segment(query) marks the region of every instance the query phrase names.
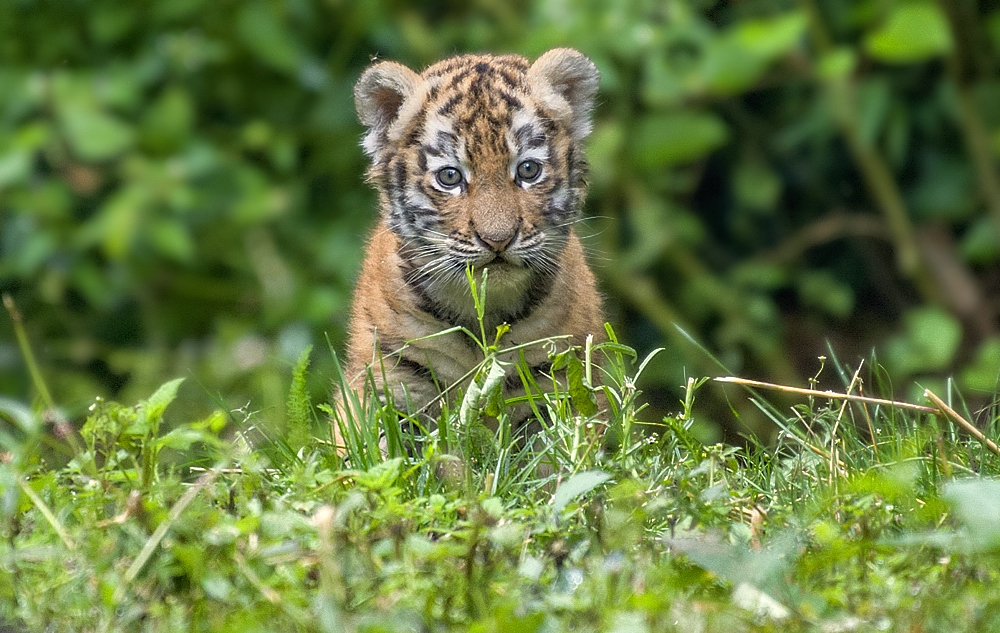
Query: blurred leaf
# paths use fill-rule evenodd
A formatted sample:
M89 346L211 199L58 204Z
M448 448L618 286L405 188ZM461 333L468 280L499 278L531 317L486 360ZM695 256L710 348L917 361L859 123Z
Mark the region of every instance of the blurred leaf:
M32 412L28 406L16 400L4 396L0 396L0 419L11 422L27 435L33 435L43 429L42 420ZM6 451L14 450L15 446L3 446Z
M178 378L167 382L160 386L143 404L143 410L147 420L158 420L162 417L165 410L175 399L180 385L184 382L185 378Z
M772 18L744 21L717 37L707 40L704 45L704 62L699 70L702 77L696 81L703 81L712 93L723 95L733 94L746 90L754 85L773 62L799 45L805 32L806 21L804 15L797 11ZM691 89L697 85L693 76L688 84Z
M677 106L686 95L688 87L668 61L665 55L652 55L644 60L645 69L642 87L642 93L644 102L651 106Z
M858 117L861 137L869 145L876 145L883 131L891 102L891 93L890 84L882 77L863 80L857 86Z
M838 318L847 318L852 312L854 308L854 294L849 286L839 281L826 271L805 271L799 277L797 286L801 300L807 305L815 306L828 313Z
M48 143L52 135L52 126L47 122L29 122L18 127L11 143L11 147L16 150L34 151L42 148Z
M18 243L11 253L11 262L17 272L23 275L29 275L39 272L57 250L57 245L52 235L45 233L34 232L18 242Z
M718 38L706 51L705 62L698 83L704 83L709 93L723 96L737 94L747 90L755 84L767 69L769 60L744 49L739 42L731 38Z
M986 19L986 30L992 44L995 54L1000 54L1000 10L993 10Z
M968 539L963 543L971 552L994 550L1000 547L1000 481L989 479L972 479L947 483L944 490L944 497L953 504L956 516L965 526L968 531Z
M819 59L818 68L820 77L826 80L841 80L846 78L854 72L857 64L857 55L854 50L848 47L840 47L825 54Z
M282 18L275 12L270 4L260 1L246 3L240 10L236 20L237 31L244 45L262 61L277 70L288 72L296 72L305 56L292 31L288 29Z
M962 237L960 248L963 257L973 263L981 264L997 261L1000 257L1000 241L995 221L989 217L981 217L976 219Z
M193 16L202 6L206 0L159 0L155 3L154 14L158 20L169 21L179 20Z
M884 25L868 35L865 42L868 52L877 59L884 62L905 63L924 61L951 52L953 44L947 18L937 5L929 2L901 3L893 9Z
M4 154L0 154L0 190L26 179L31 172L31 155L25 151L13 151Z
M800 11L793 11L788 13L771 18L743 21L734 29L735 40L748 52L769 62L789 52L800 44L805 34L807 23L806 15Z
M96 103L107 110L119 112L131 112L136 111L144 105L146 89L153 83L159 81L160 75L160 68L152 66L145 67L140 64L122 64L104 68L90 87L93 91Z
M268 122L259 119L250 122L241 129L241 137L242 141L247 148L254 150L260 150L266 148L273 138L273 130L271 126Z
M560 513L574 499L591 491L611 479L611 475L599 470L591 470L575 474L559 486L552 498L551 505L556 513Z
M761 551L754 551L742 546L696 538L674 538L667 540L670 548L681 552L699 566L736 585L746 583L775 594L782 594L782 579L784 571L794 562L794 553L798 546L798 539L794 533L787 531L773 538L768 546Z
M789 274L785 267L767 262L755 261L748 261L742 263L733 270L732 277L733 281L741 285L751 288L774 290L788 283Z
M976 352L974 360L961 373L961 383L964 388L981 393L991 394L995 397L1000 391L1000 337L993 337L982 342Z
M189 426L183 426L172 430L161 437L155 440L154 445L157 449L162 448L169 448L180 451L185 451L190 449L193 444L201 442L212 442L215 438L206 432L205 430L193 428Z
M769 212L774 210L782 192L782 182L775 172L764 163L756 160L742 161L737 167L734 176L734 192L739 202L748 208L757 211Z
M610 633L649 633L650 630L646 613L637 610L635 611L620 611L613 613L610 624L606 630Z
M75 237L79 244L86 246L100 242L106 255L113 260L122 260L131 252L149 201L150 191L140 183L121 189L108 199L100 210L97 216L84 225Z
M919 372L940 370L946 368L952 360L962 339L962 328L956 318L942 309L935 307L922 307L912 309L905 314L903 320L904 329L902 334L893 337L886 345L885 357L888 364L900 374L911 375Z
M916 216L946 220L962 220L975 213L977 204L975 178L971 168L966 161L947 155L933 154L927 156L921 168L921 175L913 188L909 197L910 205Z
M401 475L403 462L403 458L394 458L377 464L368 470L363 472L355 473L354 478L358 486L375 491L383 490L392 486Z
M591 166L590 175L595 189L610 186L618 180L621 163L621 153L625 140L625 132L621 123L611 122L597 124L594 131L588 139L587 144L588 159Z
M150 240L158 253L162 254L169 258L181 263L191 263L195 257L196 247L186 227L180 222L174 219L164 219L151 223L148 232Z
M111 44L123 38L134 25L138 7L125 3L94 3L88 24L90 33L97 41L103 44Z
M637 270L648 266L659 259L671 243L678 238L672 232L672 219L666 202L651 196L642 196L632 202L628 210L628 220L633 225L634 237L628 249L623 255L620 264L625 270Z
M237 182L240 190L240 194L233 207L232 216L233 220L243 225L253 225L261 223L286 211L290 202L286 191L278 186L273 186L269 180L261 171L248 165L241 165L236 174Z
M191 132L194 119L194 107L188 93L182 88L174 86L166 89L148 108L142 121L140 136L143 146L155 154L169 154L175 152L183 146Z
M633 154L637 163L645 168L661 168L701 158L727 141L729 133L724 122L712 112L688 111L679 111L674 113L647 116L641 119L633 131L632 140Z
M60 115L63 131L75 154L81 159L87 161L100 161L109 159L123 152L131 146L134 140L134 134L132 128L117 118L105 113L85 107L69 107L61 108Z

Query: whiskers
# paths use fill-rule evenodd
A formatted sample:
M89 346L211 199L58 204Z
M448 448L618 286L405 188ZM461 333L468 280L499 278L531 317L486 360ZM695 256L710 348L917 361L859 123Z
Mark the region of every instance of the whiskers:
M426 289L432 289L436 286L452 283L464 279L465 273L466 260L454 252L447 237L439 233L437 238L432 243L408 247L405 251L407 259L415 266L413 273L421 282Z
M560 275L564 250L569 234L559 229L584 223L585 219L577 218L565 222L549 226L518 238L502 259L492 260L492 253L458 236L446 234L440 231L424 231L419 236L403 240L401 253L412 265L410 274L428 291L434 292L443 291L450 294L466 287L466 267L508 266L522 269L534 275L560 280L560 285L573 285L573 271ZM584 252L588 258L611 261L591 245L583 243ZM585 231L586 239L591 239L598 234Z
M464 278L464 274L465 266L463 261L449 252L445 252L423 264L417 270L420 275L427 280L429 285L442 282L453 281Z
M603 222L604 226L598 229L594 227L592 221L596 220L609 221L614 219L609 216L593 216L589 217L581 217L565 222L553 225L557 229L572 226L576 229L576 234L580 241L586 258L590 261L596 261L604 264L615 260L593 243L599 237L609 229L607 222Z

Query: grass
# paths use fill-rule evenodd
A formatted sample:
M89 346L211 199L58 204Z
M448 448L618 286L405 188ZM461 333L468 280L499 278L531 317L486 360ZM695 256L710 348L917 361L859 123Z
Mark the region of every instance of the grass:
M419 443L400 430L399 414L370 388L354 397L357 419L342 420L347 455L334 450L326 407L314 407L305 391L308 353L294 368L288 400L289 429L273 429L260 414L223 411L168 427L162 420L181 383L173 380L135 406L97 401L77 435L3 399L0 433L0 617L12 630L49 631L983 631L1000 630L1000 461L987 442L997 435L997 407L984 412L985 438L970 437L954 420L970 418L957 395L917 408L863 399L888 394L888 379L874 361L852 368L830 363L845 385L841 396L808 391L791 410L777 409L763 394L774 385L734 386L730 398L748 398L782 430L773 446L749 438L746 447L701 444L691 432L701 380L689 380L676 414L659 421L647 420L635 382L644 364L615 340L571 353L549 340L556 381L541 386L515 364L502 361L480 331L484 362L446 402L438 421ZM508 402L498 395L505 376L520 372L531 405L547 422L528 446L509 442ZM595 416L596 390L602 390L610 411ZM600 422L609 425L602 440L595 431ZM497 418L495 434L483 422Z

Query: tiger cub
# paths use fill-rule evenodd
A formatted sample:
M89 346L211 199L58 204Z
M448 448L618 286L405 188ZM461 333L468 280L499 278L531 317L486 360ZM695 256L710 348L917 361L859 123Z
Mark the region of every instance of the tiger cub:
M599 77L595 64L573 49L550 50L533 63L520 56L464 55L440 61L419 74L396 62L378 62L366 70L355 85L355 101L360 120L367 129L362 145L371 162L368 178L378 191L381 219L371 237L356 290L349 329L346 376L358 388L369 365L381 390L387 386L399 410L419 411L435 401L442 390L463 379L482 359L482 352L466 333L455 331L442 336L430 336L458 325L478 334L480 330L465 270L488 270L485 324L490 343L496 327L506 322L511 327L501 340L502 349L554 335L571 335L570 343L582 346L589 333L600 339L603 329L601 301L574 226L580 217L587 167L581 145L591 129L591 112ZM522 350L530 367L538 374L548 371L547 350L534 346ZM519 391L522 382L515 376L508 377L507 393ZM500 357L518 361L520 350Z

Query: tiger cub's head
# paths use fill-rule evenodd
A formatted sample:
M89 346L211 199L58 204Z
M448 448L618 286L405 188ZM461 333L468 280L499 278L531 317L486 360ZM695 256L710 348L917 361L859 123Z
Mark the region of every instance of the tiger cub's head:
M493 306L512 313L525 309L524 303L558 272L561 252L580 213L587 169L580 143L591 130L590 114L600 75L591 60L573 49L555 49L531 63L521 56L466 55L444 60L419 74L395 62L380 62L367 69L356 85L355 98L360 120L368 128L362 144L372 162L369 177L379 190L382 213L389 228L399 236L408 281L442 304L464 287L466 265L489 269L489 295Z

